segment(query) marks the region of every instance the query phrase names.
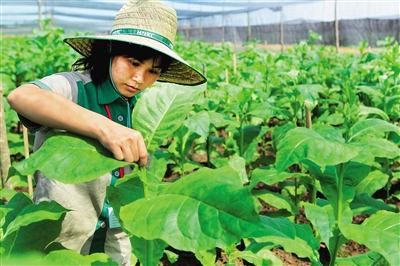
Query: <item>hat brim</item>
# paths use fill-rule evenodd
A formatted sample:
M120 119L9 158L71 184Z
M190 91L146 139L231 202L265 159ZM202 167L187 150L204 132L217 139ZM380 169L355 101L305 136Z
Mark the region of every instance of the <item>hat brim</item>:
M158 81L163 82L168 82L183 85L195 86L205 83L207 80L202 74L192 67L176 53L165 45L158 41L144 37L132 35L106 35L104 36L86 36L66 38L63 40L80 54L86 57L91 54L92 45L95 40L105 40L126 42L146 46L162 53L172 58L169 68L159 76Z

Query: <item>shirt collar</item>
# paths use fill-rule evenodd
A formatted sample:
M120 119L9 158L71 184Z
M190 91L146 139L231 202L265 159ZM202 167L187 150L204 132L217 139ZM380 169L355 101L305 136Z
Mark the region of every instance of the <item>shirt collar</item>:
M125 100L124 96L119 93L113 86L110 80L108 79L102 83L98 86L97 85L98 95L98 104L109 104L114 102L120 99L120 100L125 102ZM134 106L136 102L136 97L132 97L127 99L129 100L128 101L130 106Z

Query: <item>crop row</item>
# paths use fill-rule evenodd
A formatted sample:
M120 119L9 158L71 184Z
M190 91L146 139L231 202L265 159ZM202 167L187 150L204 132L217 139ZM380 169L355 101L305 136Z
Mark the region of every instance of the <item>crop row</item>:
M281 54L259 48L256 40L237 50L228 44L216 45L193 41L187 44L178 40L175 50L192 65L203 70L208 79L207 85L192 88L165 84L155 85L140 96L132 117L134 127L142 133L152 160L148 169L138 168L107 190L107 195L124 229L131 237L133 253L143 265L157 265L167 247L193 252L203 265L214 265L217 247L225 250L230 264L238 257L257 265L283 264L270 250L278 247L322 266L319 250L323 243L330 253L330 265L371 265L375 263L398 265L400 230L398 207L392 204L399 201L399 192L393 190L399 179L400 52L399 44L389 37L380 42L381 50L374 52L368 51L368 42L361 43L356 54L336 54L333 48L313 44L321 36L310 31L310 39L299 43ZM14 186L25 184L26 177L39 169L48 177L69 184L89 181L127 163L113 159L101 145L91 139L81 139L70 133L49 134L43 147L27 159L19 160L18 154L23 155L23 144L16 114L5 105L10 153L15 161L8 172ZM12 199L1 208L3 215L2 256L12 261L19 252L33 251L40 252L34 259L61 263L67 256L86 263L107 262L107 257L97 254L85 258L68 250L45 249L57 235L57 231L39 239L37 235L28 233L38 230L44 235L43 228L58 228L67 210L55 202L33 205L29 196L4 189L2 193ZM5 38L5 42L12 41L15 46L5 45L8 63L2 65L3 87L5 95L18 85L54 72L67 71L76 57L62 42L63 29L49 28L28 38ZM77 165L85 175L81 176L71 169L54 170L62 145L74 146L64 161L85 161L85 165ZM339 248L350 240L367 246L370 251L357 257L338 258ZM277 211L260 214L262 204L271 206ZM360 224L353 223L353 218L360 215L369 217ZM311 225L298 223L298 216L304 215ZM375 197L377 190L386 192L383 198ZM233 247L244 242L245 248L240 251ZM162 182L172 176L175 182Z

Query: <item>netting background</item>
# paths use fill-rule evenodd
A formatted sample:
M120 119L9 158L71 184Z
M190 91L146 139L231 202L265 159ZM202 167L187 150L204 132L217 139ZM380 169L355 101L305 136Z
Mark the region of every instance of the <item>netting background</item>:
M366 40L371 47L375 47L378 40L382 40L389 36L393 37L400 42L400 1L396 0L330 0L296 0L286 1L264 0L205 0L199 1L171 0L161 2L176 9L179 23L178 33L188 41L192 39L210 42L230 42L238 44L256 39L266 44L281 44L290 45L309 38L309 31L311 30L321 35L322 39L317 43L327 45L335 45L335 20L338 20L339 42L340 46L357 46L362 41ZM84 32L98 34L108 33L112 26L115 15L127 0L88 0L84 1L70 0L1 0L0 29L3 34L29 34L33 28L38 27L38 2L41 2L41 19L51 19L51 25L64 28L67 33L78 32Z
M196 40L202 39L206 42L223 42L242 43L256 39L265 44L281 44L280 39L281 35L280 24L264 25L251 26L250 36L249 37L248 27L207 27L200 29L199 27L189 28L185 28L181 27L178 31L180 35L184 36L185 40L195 39ZM362 40L367 40L372 47L376 46L378 40L384 40L387 36L391 36L400 42L400 19L385 20L379 19L359 19L357 20L339 20L339 41L341 46L357 46ZM325 45L335 45L335 35L334 22L322 22L318 23L311 23L289 24L283 26L284 44L293 44L303 40L308 40L310 30L322 35L322 40L316 42Z

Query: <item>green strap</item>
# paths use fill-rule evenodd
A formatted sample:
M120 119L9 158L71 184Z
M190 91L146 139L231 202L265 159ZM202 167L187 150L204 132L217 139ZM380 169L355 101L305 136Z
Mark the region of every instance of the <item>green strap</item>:
M173 45L171 41L165 37L161 35L160 34L145 30L139 29L130 28L127 28L123 29L119 29L112 31L110 35L125 35L123 34L133 35L150 38L151 39L156 40L162 43L168 47L172 50L173 49Z

